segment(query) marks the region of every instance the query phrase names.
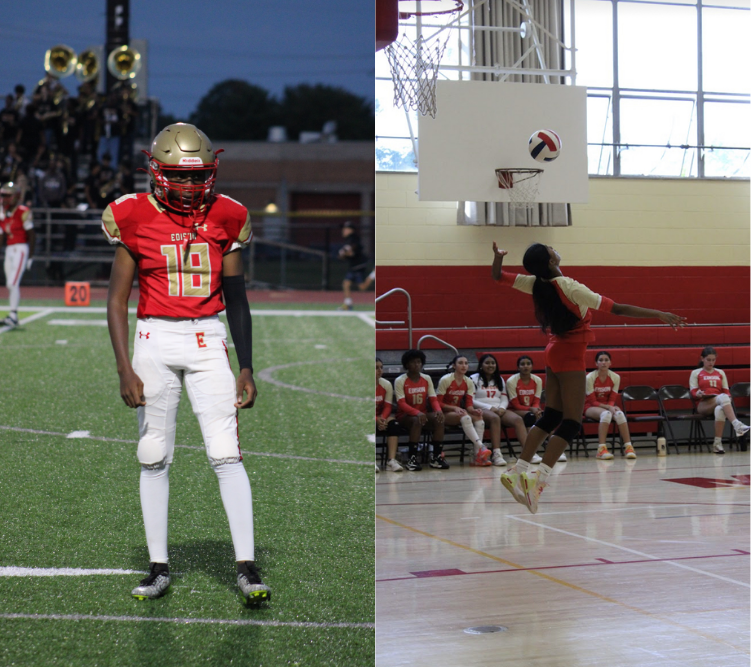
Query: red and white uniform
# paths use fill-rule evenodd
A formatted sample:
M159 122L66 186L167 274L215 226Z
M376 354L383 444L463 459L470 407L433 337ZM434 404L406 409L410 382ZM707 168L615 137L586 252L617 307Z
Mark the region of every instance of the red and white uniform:
M472 408L475 391L475 386L471 378L465 376L461 381L457 380L455 373L452 372L443 376L439 381L438 387L436 392L438 401L442 406L456 406L461 407L464 402L464 409Z
M701 390L704 394L704 398L721 394L725 394L730 395L729 387L725 373L721 369L715 368L709 373L702 367L692 371L689 382L690 395L699 402L700 398L696 396L696 391Z
M475 386L474 401L474 406L479 409L489 411L494 408L499 407L506 409L509 404L509 400L503 379L501 377L501 388L497 387L495 380L491 379L490 383L486 384L479 372L472 375L471 379Z
M225 309L222 298L222 260L224 255L249 243L252 237L249 214L246 208L234 200L219 194L206 214L199 213L195 218L170 212L164 208L150 194L129 194L120 198L108 206L102 217L104 235L112 245L123 244L137 260L140 292L137 314L138 318L153 317L193 318L215 315ZM189 245L187 259L184 253Z
M397 420L407 415L415 416L421 413L436 412L441 412L441 408L437 398L434 386L431 377L421 373L418 381L412 381L406 373L398 377L394 384L394 390L397 402Z
M531 373L529 381L523 381L520 374L518 373L510 377L506 383L506 387L509 399L509 407L513 410L519 410L523 411L540 406L542 391L543 388L542 379L538 376Z
M6 245L4 265L6 280L6 285L9 289L14 288L20 284L29 256L28 231L33 229L33 219L31 210L22 204L7 212L0 211L0 231Z
M620 376L609 369L608 374L604 380L600 378L598 370L595 370L586 375L586 394L584 411L592 407L598 407L602 404L614 406L618 396L620 384Z
M102 218L104 235L112 245L122 244L130 251L137 263L140 293L137 314L133 363L134 370L143 382L146 405L138 408L139 430L138 460L146 468L172 462L175 437L176 415L184 381L193 410L198 419L210 461L214 466L242 460L238 441L235 379L228 358L226 328L217 315L224 307L222 296L222 267L224 254L248 244L251 238L248 210L230 198L218 195L206 214L199 213L194 221L192 217L168 212L149 194L124 195L106 208ZM189 240L187 262L184 251Z
M389 381L381 377L378 379L378 383L376 386L376 397L375 395L376 407L375 416L385 419L389 417L392 411L393 391L393 387Z
M591 309L607 312L612 311L614 301L594 292L584 285L568 277L562 276L551 280L559 296L566 307L580 318L580 322L562 337L550 334L550 342L564 341L569 342L590 342L596 340L590 328L591 316ZM515 274L504 271L500 279L501 284L506 285L525 293L531 295L536 277L527 275Z

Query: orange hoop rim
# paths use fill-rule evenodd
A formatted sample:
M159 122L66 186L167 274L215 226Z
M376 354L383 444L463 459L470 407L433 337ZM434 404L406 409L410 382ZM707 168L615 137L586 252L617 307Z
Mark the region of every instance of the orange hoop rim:
M464 5L463 0L450 0L454 3L454 7L442 10L438 10L414 12L399 12L399 16L400 20L406 20L413 16L428 16L448 14L459 12L463 9ZM420 0L423 3L440 2L443 0ZM415 2L418 0L407 0L411 2Z

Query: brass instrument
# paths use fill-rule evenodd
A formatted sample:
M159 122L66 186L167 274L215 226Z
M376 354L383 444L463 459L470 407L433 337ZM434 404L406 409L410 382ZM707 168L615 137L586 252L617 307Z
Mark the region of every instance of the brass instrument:
M71 48L65 45L55 45L45 53L45 71L57 79L64 78L74 73L78 60L76 54Z
M107 66L110 73L116 78L120 80L127 80L135 77L141 66L141 56L139 52L126 45L122 46L112 50L107 59Z
M94 51L90 49L84 51L79 54L77 63L75 69L75 73L78 80L83 83L96 79L100 72L100 66L99 59Z

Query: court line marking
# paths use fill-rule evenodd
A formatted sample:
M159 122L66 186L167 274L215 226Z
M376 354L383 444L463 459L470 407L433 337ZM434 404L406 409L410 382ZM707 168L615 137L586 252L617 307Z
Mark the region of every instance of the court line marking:
M213 624L247 626L260 626L314 628L353 628L375 629L375 623L330 622L287 622L267 620L232 619L161 617L116 616L104 615L70 614L38 614L16 613L0 613L0 618L7 619L54 620L73 621L137 622L158 622L184 624Z
M547 525L514 515L507 515L506 518L549 530L580 539L630 553L651 560L657 560L660 558L653 555L598 539L593 538ZM678 563L675 561L667 560L663 562L701 575L703 575L747 588L751 588L751 584L743 582L717 574L705 571L683 564Z
M372 461L341 460L337 459L307 457L277 453L266 453L241 450L242 455L248 455L300 460L341 464L351 464L371 467L373 465ZM61 432L55 432L22 428L0 425L0 429L4 430L53 436L62 436L67 438L71 435ZM138 444L137 440L122 439L87 435L74 437L89 440L108 442L113 442L131 444ZM196 446L175 444L174 448L178 448L200 450L205 450L204 446Z
M256 377L269 383L286 389L337 398L359 401L373 402L375 397L357 397L322 391L293 385L274 379L272 374L276 371L284 369L307 365L330 363L336 363L356 361L361 361L366 358L359 357L355 358L330 358L319 360L308 360L269 367L258 372Z
M526 570L526 572L592 597L599 599L605 602L620 606L636 613L644 615L650 618L679 628L709 640L729 647L744 654L748 654L748 648L736 646L725 640L699 630L648 611L579 586L533 569ZM496 556L415 528L376 514L376 518L401 528L470 552L519 569L524 569L524 567ZM413 578L418 581L422 578Z

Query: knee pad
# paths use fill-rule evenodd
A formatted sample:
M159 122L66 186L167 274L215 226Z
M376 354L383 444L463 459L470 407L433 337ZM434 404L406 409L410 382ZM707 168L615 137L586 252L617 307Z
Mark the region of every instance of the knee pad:
M575 420L568 419L564 419L556 431L555 435L563 439L570 445L580 432L581 427L581 423Z
M396 420L392 420L387 423L386 432L386 436L399 436L400 432L398 423Z
M606 410L601 413L599 420L600 423L608 424L611 423L612 419L613 416L611 412L607 410Z
M615 419L616 424L621 425L627 423L627 419L624 413L620 410L616 410L614 417Z
M563 416L562 412L546 406L540 419L536 422L534 426L548 434L554 431L562 421Z
M230 464L242 461L242 457L237 439L233 434L222 433L211 439L206 445L207 454L210 464L214 467L224 464Z
M715 421L724 422L726 421L726 417L722 405L717 405L714 410ZM721 396L726 396L725 394Z
M523 421L526 428L528 429L535 425L536 419L535 414L531 412L527 412L523 417Z
M480 439L482 439L484 434L485 428L485 424L484 420L479 420L475 422L474 421L473 425L477 434Z
M163 440L158 439L148 435L145 435L139 441L137 451L137 458L142 467L147 470L165 468L167 461L166 445Z
M472 420L471 416L467 414L468 415L465 415L460 418L460 422L461 426L465 429L472 426Z
M731 401L729 396L725 394L721 394L716 396L716 404L719 409L726 405L730 405Z

